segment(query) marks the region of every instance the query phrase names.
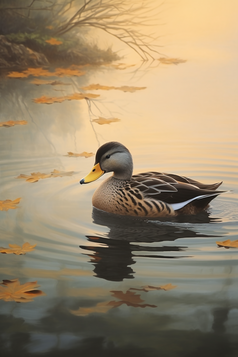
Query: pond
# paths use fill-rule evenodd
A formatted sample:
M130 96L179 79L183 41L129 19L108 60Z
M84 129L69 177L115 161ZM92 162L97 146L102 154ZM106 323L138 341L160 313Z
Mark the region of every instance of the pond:
M1 350L4 356L53 356L85 354L89 356L210 356L237 356L238 310L238 252L236 248L227 249L218 246L217 242L238 240L238 190L237 51L230 40L221 37L220 42L204 41L204 49L212 48L222 54L215 59L201 50L200 56L188 55L188 50L177 52L188 56L177 61L173 57L150 64L138 64L130 60L106 66L76 68L81 74L59 74L56 68L50 68L47 75L26 75L23 79L6 72L1 79L1 123L11 120L20 122L16 126L0 126L0 198L3 209L0 213L1 250L0 263L0 280L4 282L0 289ZM134 162L134 173L153 171L176 173L207 183L223 181L221 188L227 192L213 200L208 210L199 215L177 220L145 220L111 215L92 209L92 194L107 175L88 185L80 185L78 181L90 171L94 163L94 156L100 144L113 140L121 142L130 149ZM93 120L101 118L111 119L110 123L102 124ZM84 93L86 97L74 99L74 93ZM199 53L201 45L198 41L194 45ZM27 254L19 254L24 246ZM10 248L16 253L11 255Z

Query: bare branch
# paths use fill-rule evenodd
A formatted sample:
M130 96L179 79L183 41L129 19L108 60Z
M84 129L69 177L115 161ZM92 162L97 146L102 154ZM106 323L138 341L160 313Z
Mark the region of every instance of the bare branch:
M153 17L152 12L154 9L150 4L150 0L146 0L139 2L130 2L123 0L85 0L83 4L75 12L71 17L67 19L59 26L55 32L55 35L62 35L70 31L75 28L82 27L91 27L100 29L116 38L134 50L143 60L147 60L149 58L154 59L154 54L159 54L154 45L149 43L155 42L156 38L152 35L146 34L142 32L141 28L150 26L151 18L147 18L151 15ZM67 10L63 13L66 14Z

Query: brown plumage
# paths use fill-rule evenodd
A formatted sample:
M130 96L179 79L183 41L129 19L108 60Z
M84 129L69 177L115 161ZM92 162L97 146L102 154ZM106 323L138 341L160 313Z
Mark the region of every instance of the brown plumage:
M80 181L80 183L88 183L95 180L106 172L114 172L113 176L104 181L94 193L92 201L94 207L112 213L123 215L150 217L176 216L182 214L195 214L207 208L209 202L224 191L216 191L222 182L211 184L204 184L186 177L173 174L159 173L154 171L132 175L133 165L131 154L127 148L121 144L116 142L110 142L101 146L96 153L95 165L90 174Z

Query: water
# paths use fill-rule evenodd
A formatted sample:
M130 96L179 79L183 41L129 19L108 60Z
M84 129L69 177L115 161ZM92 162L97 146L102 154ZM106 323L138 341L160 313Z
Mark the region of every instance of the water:
M201 60L193 60L177 65L152 65L129 67L123 71L113 68L86 68L85 76L56 78L69 85L33 85L33 78L15 79L3 75L1 79L1 122L9 120L27 120L27 124L8 128L0 126L1 192L0 200L21 198L16 210L0 211L1 246L7 248L9 243L22 246L27 241L36 248L25 255L1 254L0 280L18 279L21 284L37 281L38 287L45 295L34 296L31 302L22 303L0 300L1 327L1 350L4 356L73 355L86 354L90 356L201 356L237 356L238 310L237 300L238 258L237 249L218 248L216 241L238 240L237 99L237 84L236 73L237 53L229 46L228 55L215 63L204 55ZM190 219L166 220L138 220L134 218L114 217L92 209L91 198L94 191L104 178L83 187L77 183L92 169L94 158L68 157L67 152L96 152L98 145L111 140L122 142L130 149L134 160L134 173L150 170L182 174L207 183L223 181L222 188L228 192L213 200L208 211ZM32 100L45 95L53 97L69 95L81 91L81 87L96 83L109 86L125 86L147 87L133 93L116 90L87 91L101 96L91 102L74 100L51 104L37 104ZM55 170L68 174L61 177L50 177L31 183L17 177L22 174L40 173L49 174ZM100 125L91 121L99 117L122 119L109 125ZM157 289L172 283L172 290Z

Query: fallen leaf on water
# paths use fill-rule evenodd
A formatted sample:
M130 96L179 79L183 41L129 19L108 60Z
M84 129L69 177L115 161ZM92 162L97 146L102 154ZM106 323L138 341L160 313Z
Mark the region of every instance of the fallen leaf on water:
M187 60L185 60L178 58L164 58L166 57L162 58L162 57L158 59L160 63L165 64L172 64L176 65L178 64L187 62Z
M110 118L106 119L108 118L99 117L98 119L94 119L91 121L98 123L100 125L109 124L113 122L118 122L121 120L117 118Z
M45 293L40 290L36 290L39 286L36 281L34 282L29 282L22 285L20 285L20 283L18 279L13 279L15 280L3 280L3 281L0 285L0 299L6 301L27 302L31 302L36 297L41 295L45 295Z
M55 177L71 176L74 172L73 171L67 172L57 171L59 170L54 169L53 172L52 172L48 174L38 172L34 173L29 174L31 175L20 174L17 178L18 179L24 179L28 182L33 183L37 182L41 179L43 179Z
M34 173L31 173L31 175L20 174L17 178L18 179L24 179L28 182L35 183L33 182L38 182L39 179L45 179L51 177L51 174L46 174L38 172Z
M82 71L80 66L72 66L68 68L56 68L54 74L54 75L58 77L71 76L81 76L85 74L86 73Z
M0 123L0 127L11 127L17 125L26 125L28 122L24 120L18 121L8 120L10 121L2 122Z
M74 171L66 172L61 171L54 169L52 173L51 172L51 177L59 177L68 176L72 176L74 173Z
M10 209L14 209L18 208L15 206L20 203L21 198L18 198L14 200L13 201L8 199L3 201L0 201L0 210L3 211L8 211Z
M163 285L157 287L153 286L144 286L142 287L146 292L154 290L161 290L168 291L173 289L177 287L175 286L170 283L169 284Z
M133 67L136 65L134 64L129 64L131 65L123 63L119 63L117 64L104 64L104 66L109 67L116 69L123 70L128 68Z
M0 247L0 253L5 254L10 254L23 255L29 252L33 251L36 245L31 245L27 242L25 243L24 243L22 247L18 245L14 244L9 244L9 247L11 248L4 248Z
M54 38L50 38L49 40L45 40L45 42L50 44L53 45L59 45L63 43L63 42L58 40Z
M73 157L83 157L88 158L95 155L94 154L94 153L83 152L78 154L79 153L68 152L66 156Z
M83 90L120 90L126 92L134 92L138 90L142 90L147 88L145 87L140 87L124 86L118 87L112 86L108 86L97 84L92 84L85 87L82 87Z
M125 92L131 92L131 93L136 91L138 90L142 90L147 88L145 87L134 87L126 86L123 86L119 87L114 88L120 90L121 90Z
M40 85L71 85L71 83L67 83L59 81L49 81L41 79L35 79L30 82L32 83L39 86Z
M146 292L156 290L164 290L166 291L171 290L177 287L175 286L170 283L169 284L158 286L157 287L148 285L146 286L142 286L142 288L130 288L130 290L144 291Z
M28 68L27 70L20 72L15 72L17 71L10 72L7 76L10 78L26 78L30 76L37 77L54 77L75 76L81 76L85 74L86 73L82 71L80 66L72 66L68 68L56 68L54 72L51 72L42 68Z
M77 100L90 99L99 97L99 95L92 94L88 93L89 94L78 93L74 93L74 94L61 97L50 97L44 96L37 98L33 99L34 102L38 104L45 104L62 103L63 101L70 100Z
M114 307L118 307L124 304L125 304L128 306L139 307L143 308L148 307L158 307L155 305L145 304L141 304L145 301L140 298L140 295L139 295L128 290L125 294L121 291L110 291L114 294L112 295L121 301L111 301L107 304Z
M238 240L232 241L229 239L227 240L226 240L222 242L216 242L216 243L219 247L223 247L228 249L229 248L238 248Z

